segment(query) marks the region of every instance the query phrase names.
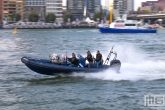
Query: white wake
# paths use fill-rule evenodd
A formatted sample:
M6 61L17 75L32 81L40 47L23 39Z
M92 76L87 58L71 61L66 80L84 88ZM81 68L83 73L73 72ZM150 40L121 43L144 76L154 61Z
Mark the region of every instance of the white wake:
M121 62L121 66L120 73L117 73L110 70L107 70L103 72L93 73L74 73L73 76L80 76L86 78L98 79L107 80L117 81L126 80L134 81L141 80L152 80L161 79L165 79L165 61L154 60L150 57L146 53L135 47L129 44L126 44L122 45L116 46L115 45L114 50L116 50L118 54L118 58ZM104 59L106 59L107 50L106 52L102 52ZM112 48L109 45L109 47L107 46L108 49ZM96 52L92 52L93 56L95 53Z

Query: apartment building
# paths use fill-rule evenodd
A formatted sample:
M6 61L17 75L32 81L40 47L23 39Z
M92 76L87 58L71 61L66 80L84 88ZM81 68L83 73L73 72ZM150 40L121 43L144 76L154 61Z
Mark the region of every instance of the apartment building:
M127 9L128 13L129 11L133 11L134 9L134 0L127 0Z
M160 0L156 1L150 1L142 2L142 7L151 7L152 11L160 12L161 11L165 11L165 0Z
M56 20L61 20L63 16L63 11L62 0L46 0L46 14L47 14L51 12L55 14L56 16Z
M0 0L0 22L4 21L3 20L3 0Z
M95 2L95 12L101 12L102 10L101 0L97 0L93 1Z
M127 13L127 9L128 3L127 5L127 0L114 0L114 4L113 8L119 11L120 16L121 16L126 13Z
M71 12L73 15L73 20L80 19L78 20L83 20L84 18L84 13L87 17L91 17L94 13L95 9L95 0L67 0L67 12ZM85 11L84 9L85 7Z
M28 21L28 17L30 13L34 12L39 14L40 18L39 19L40 21L44 21L45 19L46 12L45 11L45 0L25 0L25 4L24 15L24 21ZM55 0L51 0L53 1Z
M25 19L24 18L24 13L23 15L24 11L24 0L3 0L2 7L2 12L3 10L2 15L2 19L5 19L7 22L9 18L10 20L11 15L14 13L20 13L21 15L21 20Z

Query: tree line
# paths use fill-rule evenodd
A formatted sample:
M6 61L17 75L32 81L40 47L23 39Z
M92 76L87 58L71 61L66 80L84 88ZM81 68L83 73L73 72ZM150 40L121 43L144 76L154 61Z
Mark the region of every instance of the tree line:
M28 17L28 21L33 22L38 22L38 21L40 17L37 13L33 12L29 14ZM45 18L45 21L48 22L54 22L56 19L56 15L53 13L48 13ZM15 21L20 21L21 17L20 13L13 13L11 16L12 19L15 19ZM68 21L68 19L69 17L72 22L73 18L73 15L70 13L66 13L65 15L64 13L63 19L64 17L64 21Z
M33 12L29 14L28 17L28 21L33 22L38 22L38 21L40 17L38 14L38 13ZM103 12L98 12L94 14L93 19L93 20L98 21L99 19L99 21L103 19L104 16L105 16L108 21L109 19L109 14L108 16L103 15ZM52 22L53 23L56 19L56 15L53 13L48 13L45 18L45 21L48 22ZM69 12L63 15L63 17L64 21L67 22L68 22L68 17L70 20L71 23L73 21L73 17L72 13ZM12 19L15 19L15 21L19 21L21 18L21 17L20 13L13 13L11 16Z

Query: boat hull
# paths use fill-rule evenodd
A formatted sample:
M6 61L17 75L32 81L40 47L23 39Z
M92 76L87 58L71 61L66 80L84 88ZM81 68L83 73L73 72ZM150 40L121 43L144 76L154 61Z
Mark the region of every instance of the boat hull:
M137 29L129 29L115 28L106 28L100 27L99 29L101 33L155 33L158 31L155 29L139 29L141 28Z
M83 67L85 68L77 67L70 67L66 65L60 65L51 63L49 60L38 59L34 59L27 57L22 57L21 60L28 68L35 72L46 75L51 75L66 74L70 74L74 72L79 73L79 72L88 73L98 72L103 71L110 68L115 71L118 72L119 72L121 64L119 60L115 60L119 62L113 64L112 66L106 65L102 66L99 68L91 68Z

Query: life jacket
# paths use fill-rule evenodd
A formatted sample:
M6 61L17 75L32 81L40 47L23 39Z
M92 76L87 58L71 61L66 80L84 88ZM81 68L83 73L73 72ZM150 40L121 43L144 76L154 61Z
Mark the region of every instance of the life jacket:
M93 62L93 59L91 54L88 54L87 57L88 62Z
M102 57L102 54L98 53L100 54L96 54L96 62L101 61Z
M70 60L72 60L71 63L77 66L79 65L79 60L75 57L74 57Z

